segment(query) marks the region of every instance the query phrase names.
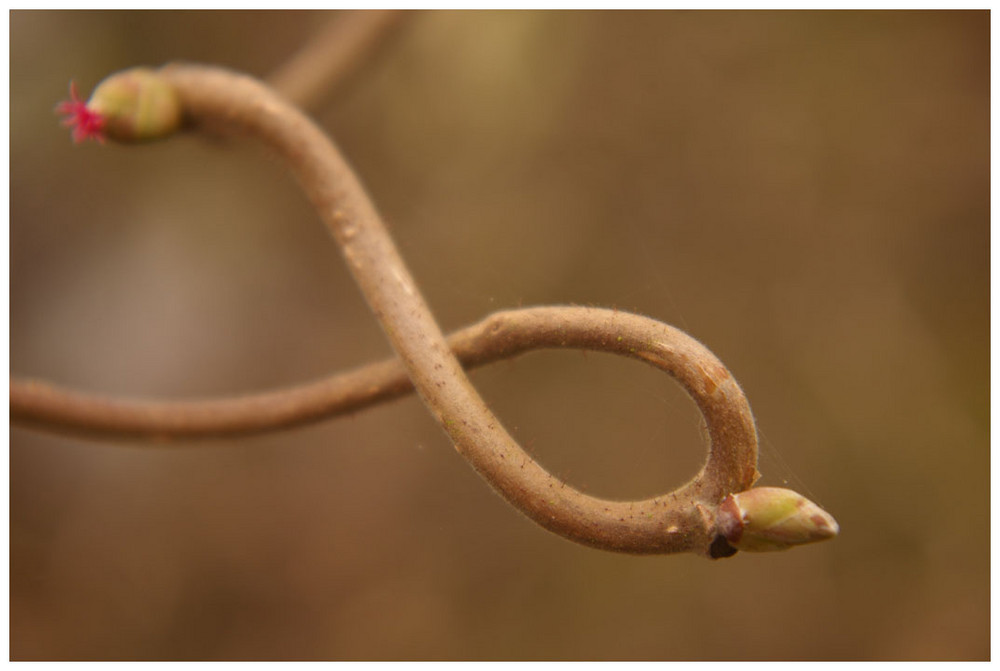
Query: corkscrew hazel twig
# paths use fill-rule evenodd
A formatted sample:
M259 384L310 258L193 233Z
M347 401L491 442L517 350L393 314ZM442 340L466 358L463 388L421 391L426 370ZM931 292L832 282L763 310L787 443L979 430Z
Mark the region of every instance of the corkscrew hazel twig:
M452 346L462 355L463 338L471 344L469 363L510 356L531 347L571 346L613 351L644 360L669 372L685 387L704 415L710 439L708 462L691 482L668 494L642 501L609 501L582 494L545 471L513 440L478 395L440 331L364 189L331 140L304 115L257 80L218 68L173 64L154 72L137 68L113 76L100 85L83 110L70 104L60 110L95 125L87 113L131 116L97 121L97 129L133 129L112 139L144 139L175 131L174 104L191 127L217 128L221 124L264 142L284 159L339 244L350 269L421 398L463 456L512 505L544 527L574 541L602 549L643 554L691 551L712 557L729 556L739 550L772 550L831 537L839 531L832 517L796 493L770 487L747 491L756 479L757 431L745 396L726 368L703 346L676 329L636 315L584 308L540 308L500 313L453 337ZM197 405L156 407L109 403L61 392L48 386L12 381L12 416L58 427L144 433L166 417L197 416ZM381 377L388 391L355 396L352 401L327 407L324 412L339 413L405 390L396 362L384 362L337 378L349 385L369 376ZM225 407L245 410L252 403L278 406L296 395L315 400L330 390L311 387L249 399L210 402L202 407L201 429L213 433L212 411ZM314 418L320 414L314 405L308 412L287 411L272 420L274 426ZM104 101L108 92L133 94L134 104ZM117 418L101 426L87 423L102 414ZM199 433L188 425L176 433ZM163 95L162 86L170 87L175 95ZM144 104L154 99L166 109Z

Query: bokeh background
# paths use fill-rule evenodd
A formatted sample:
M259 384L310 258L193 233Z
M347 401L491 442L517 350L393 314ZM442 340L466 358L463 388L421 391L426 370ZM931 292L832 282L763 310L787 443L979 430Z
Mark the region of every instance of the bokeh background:
M10 649L13 659L434 659L537 660L984 659L989 657L989 16L987 12L429 12L408 15L364 67L313 113L349 156L378 204L444 329L451 330L513 305L576 303L637 311L681 327L713 349L742 382L762 431L761 484L792 486L824 505L843 525L836 541L771 555L634 557L588 550L543 531L504 504L459 457L417 399L407 398L343 419L262 437L156 445L109 443L10 429ZM332 243L283 167L250 142L184 137L141 148L73 144L51 111L74 78L84 93L111 70L178 59L217 63L266 77L336 14L304 12L13 12L10 16L10 372L97 392L156 398L185 398L250 392L313 379L391 354ZM535 353L476 372L473 379L508 427L549 469L588 493L613 498L652 497L688 480L704 460L699 415L671 379L636 362L596 354Z

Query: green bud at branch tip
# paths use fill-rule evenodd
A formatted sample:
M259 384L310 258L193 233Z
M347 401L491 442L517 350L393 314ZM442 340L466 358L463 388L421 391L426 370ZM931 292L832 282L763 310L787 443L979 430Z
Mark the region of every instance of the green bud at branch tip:
M75 86L71 86L71 99L60 104L56 111L67 116L64 124L74 127L74 139L77 143L89 138L103 142L106 137L121 142L143 142L167 137L180 127L182 116L181 102L175 89L152 69L136 67L112 74L100 83L85 104L77 96Z
M772 487L760 487L727 496L719 506L717 521L718 532L735 549L754 552L783 550L794 546L833 538L839 533L839 526L833 517L810 500L791 490Z

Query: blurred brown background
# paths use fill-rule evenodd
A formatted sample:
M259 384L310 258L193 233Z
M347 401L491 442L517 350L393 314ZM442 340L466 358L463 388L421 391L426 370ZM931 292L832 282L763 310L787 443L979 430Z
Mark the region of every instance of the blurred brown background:
M843 534L832 542L772 555L739 554L731 559L617 556L574 545L535 527L496 496L457 455L419 402L411 397L344 419L264 437L174 445L107 444L10 429L11 654L14 659L983 659L989 657L989 13L800 13L526 13L430 12L409 16L385 47L315 117L336 137L376 199L443 328L451 330L509 306L574 302L637 311L682 327L721 356L747 391L762 430L761 484L786 484L814 498L838 518ZM253 144L186 137L142 148L74 146L51 111L75 78L84 94L111 70L178 59L211 62L266 76L329 18L321 13L11 13L11 372L99 392L171 399L248 392L315 378L390 354L328 236L283 168ZM511 430L546 466L585 492L633 499L667 491L695 474L704 456L696 410L669 378L637 363L598 354L537 353L474 373L475 382Z

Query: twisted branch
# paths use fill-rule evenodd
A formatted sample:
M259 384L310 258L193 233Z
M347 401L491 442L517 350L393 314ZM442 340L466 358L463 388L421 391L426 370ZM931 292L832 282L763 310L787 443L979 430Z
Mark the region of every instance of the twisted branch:
M740 388L721 362L697 342L674 328L643 317L615 311L572 307L537 308L499 313L453 335L449 342L444 338L363 187L331 140L297 109L255 79L217 68L176 64L163 67L156 75L176 92L186 123L205 129L224 127L259 139L286 161L338 244L364 296L400 358L372 365L309 385L248 397L184 403L148 403L95 398L36 382L11 381L11 418L51 429L135 437L216 435L274 429L355 410L414 388L460 452L485 479L515 507L542 526L579 543L608 550L646 554L690 551L713 557L732 555L743 531L740 505L755 506L774 497L769 493L741 499L726 495L745 491L756 480L756 430L750 409ZM710 442L707 464L693 480L669 494L639 501L609 501L585 495L545 471L510 436L470 383L461 366L479 365L541 347L572 347L612 352L643 360L673 375L694 399L706 421ZM772 525L762 531L787 547ZM70 107L83 117L93 110ZM786 497L780 505L799 505Z

